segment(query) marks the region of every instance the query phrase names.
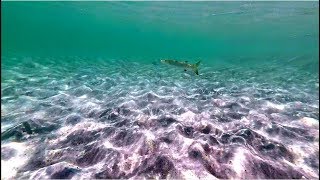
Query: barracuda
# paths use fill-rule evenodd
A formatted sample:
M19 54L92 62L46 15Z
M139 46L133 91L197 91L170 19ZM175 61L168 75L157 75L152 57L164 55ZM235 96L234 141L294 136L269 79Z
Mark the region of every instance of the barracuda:
M175 66L184 68L185 71L187 71L187 69L190 69L194 71L195 73L195 74L199 75L198 70L198 66L199 66L201 61L199 61L195 64L190 64L186 61L184 62L173 60L161 60L161 62L167 64Z

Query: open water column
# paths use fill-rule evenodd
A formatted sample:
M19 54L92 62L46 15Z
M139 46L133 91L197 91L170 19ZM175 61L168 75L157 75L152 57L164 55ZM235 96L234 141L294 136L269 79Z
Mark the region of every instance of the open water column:
M153 178L176 179L268 179L319 178L319 1L299 2L116 2L13 2L3 1L1 7L1 179L149 179Z

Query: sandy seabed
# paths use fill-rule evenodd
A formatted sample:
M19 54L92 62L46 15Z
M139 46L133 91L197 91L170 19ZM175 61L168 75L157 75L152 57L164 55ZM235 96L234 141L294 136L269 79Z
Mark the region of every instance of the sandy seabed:
M68 178L77 179L158 178L183 179L218 179L299 178L319 178L319 93L318 76L292 68L279 68L270 66L266 68L215 68L201 67L199 77L179 69L156 64L122 63L117 61L101 62L85 66L68 63L58 66L53 61L45 65L25 62L10 68L4 67L1 94L1 130L2 134L1 149L1 179L49 179Z

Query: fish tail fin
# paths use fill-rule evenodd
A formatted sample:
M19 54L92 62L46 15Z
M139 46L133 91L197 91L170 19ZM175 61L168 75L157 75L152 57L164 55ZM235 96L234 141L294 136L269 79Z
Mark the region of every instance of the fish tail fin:
M198 66L200 65L201 61L198 61L194 66L194 68L193 69L196 75L199 75L198 70Z
M202 60L198 61L195 65L197 67L200 65L201 61Z

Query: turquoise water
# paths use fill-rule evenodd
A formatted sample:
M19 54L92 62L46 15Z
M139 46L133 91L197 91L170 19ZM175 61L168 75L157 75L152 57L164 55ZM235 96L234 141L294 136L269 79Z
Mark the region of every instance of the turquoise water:
M219 2L106 2L41 2L37 3L15 2L4 2L2 10L2 34L3 54L27 54L31 56L82 56L112 58L148 62L164 58L183 59L201 59L207 64L212 64L220 62L228 62L244 64L248 61L252 63L260 63L276 59L280 62L287 61L292 58L297 57L296 63L306 65L318 63L318 39L319 35L318 26L318 2Z
M90 178L178 178L186 179L194 177L201 178L319 178L319 77L319 2L2 2L1 22L2 27L1 36L2 49L1 62L1 141L2 163L7 165L1 168L2 178ZM160 63L160 59L172 59L193 64L200 60L199 77L189 70Z

